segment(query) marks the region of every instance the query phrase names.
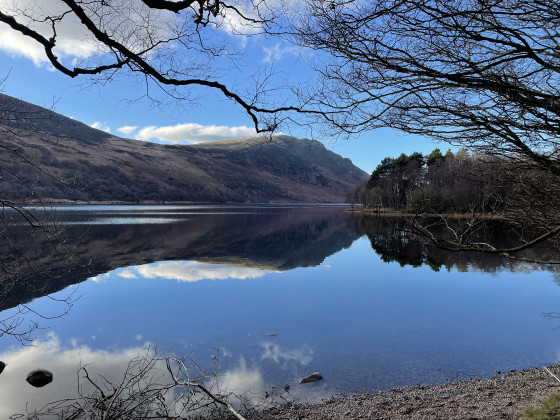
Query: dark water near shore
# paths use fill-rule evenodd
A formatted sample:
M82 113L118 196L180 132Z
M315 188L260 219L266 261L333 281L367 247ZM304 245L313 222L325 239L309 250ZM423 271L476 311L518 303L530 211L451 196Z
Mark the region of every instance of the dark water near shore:
M498 371L526 368L558 362L560 347L560 320L542 315L560 310L560 291L554 273L539 267L485 255L448 253L428 247L395 230L398 220L366 219L335 206L249 206L120 206L70 207L56 210L55 220L68 237L81 239L72 249L72 262L42 243L39 236L19 235L22 248L50 271L46 273L26 272L27 283L34 287L12 289L12 298L3 300L4 315L10 314L16 303L28 302L33 311L56 318L40 320L39 340L34 347L24 347L5 335L0 340L0 359L9 364L0 378L0 396L14 405L1 404L0 416L20 410L25 400L37 405L73 392L78 364L92 362L98 371L117 370L148 344L162 351L191 356L201 364L211 363L211 356L220 353L220 373L230 388L239 391L250 388L257 393L290 383L294 398L316 398L342 393L365 393L396 387L494 375ZM54 371L56 385L35 391L22 381L26 372L39 366ZM325 379L312 385L296 384L302 377L319 370ZM63 318L55 317L66 308L62 302L72 291L78 299ZM51 292L51 298L38 296Z

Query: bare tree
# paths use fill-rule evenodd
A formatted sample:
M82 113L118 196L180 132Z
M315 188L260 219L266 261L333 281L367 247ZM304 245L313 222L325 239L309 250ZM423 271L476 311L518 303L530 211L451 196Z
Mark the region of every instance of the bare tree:
M323 82L313 92L315 103L337 130L353 133L384 126L489 151L494 154L504 153L524 156L555 173L560 173L557 162L560 113L559 91L560 73L558 30L560 19L556 9L547 2L519 0L505 1L491 0L433 1L417 0L349 0L328 2L308 0L308 14L299 23L297 39L301 44L327 53L325 60L316 63Z
M284 112L298 111L299 107L284 104L285 98L272 101L266 90L266 82L270 74L259 70L247 71L242 62L241 48L237 48L228 36L234 35L245 37L270 31L278 14L263 0L185 0L179 1L145 0L105 1L59 0L45 4L28 1L25 6L0 7L0 21L8 25L16 32L33 41L44 50L45 57L55 69L72 78L82 76L92 83L104 83L121 75L135 75L145 82L146 95L152 97L151 89L157 87L181 102L194 100L193 87L202 87L212 89L239 105L251 118L258 132L275 130ZM83 49L76 64L66 57L69 45L78 45ZM233 72L252 85L245 91L237 86L235 79L229 75Z

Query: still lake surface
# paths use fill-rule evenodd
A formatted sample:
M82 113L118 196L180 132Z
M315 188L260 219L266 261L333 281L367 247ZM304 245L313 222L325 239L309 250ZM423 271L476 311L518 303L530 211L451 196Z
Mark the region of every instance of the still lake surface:
M51 212L68 237L81 239L72 252L79 256L70 262L51 252L40 240L21 235L22 246L50 271L44 287L32 288L50 292L52 297L40 297L26 290L17 295L34 311L54 319L37 319L43 328L34 346L23 346L5 335L0 341L0 359L9 365L0 377L1 416L37 406L75 392L78 364L90 364L99 372L117 371L147 346L179 355L188 355L201 364L210 364L212 355L219 354L219 373L230 388L238 392L250 389L256 394L291 383L293 398L315 399L343 393L357 394L416 384L430 384L474 377L487 377L503 372L558 362L560 351L560 320L544 314L560 311L560 289L554 271L483 255L446 253L428 247L394 230L396 221L363 219L362 215L349 213L344 206L268 205L239 206L78 206L53 208ZM36 391L22 381L28 371L40 367L53 371L56 383ZM318 370L325 379L314 384L298 385L299 379ZM66 316L56 317L65 307L61 301L69 297L76 300ZM4 317L14 311L5 305Z

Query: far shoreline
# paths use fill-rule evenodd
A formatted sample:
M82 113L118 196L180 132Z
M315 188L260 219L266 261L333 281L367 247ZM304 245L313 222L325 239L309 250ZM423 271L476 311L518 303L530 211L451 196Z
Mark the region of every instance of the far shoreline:
M155 200L133 201L110 200L104 201L87 201L59 199L51 200L34 200L19 202L13 200L13 205L21 207L32 207L41 206L45 207L52 206L87 206L106 205L139 206L148 206L159 205L164 206L171 205L217 205L238 205L242 206L251 205L283 205L306 206L325 206L348 207L348 203L328 202L305 202L283 201L255 202L222 202L200 201L167 201Z
M360 207L354 206L346 210L352 213L361 213L368 216L389 217L401 218L406 219L415 218L453 218L455 219L472 217L472 215L465 213L414 213L384 208L378 209ZM496 220L504 220L500 216L487 214L481 214L477 216L480 218Z

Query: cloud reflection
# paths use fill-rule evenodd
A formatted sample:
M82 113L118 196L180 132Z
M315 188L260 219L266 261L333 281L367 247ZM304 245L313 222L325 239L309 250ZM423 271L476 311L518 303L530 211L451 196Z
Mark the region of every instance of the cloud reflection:
M64 348L59 339L54 333L49 333L45 340L34 342L35 346L18 347L2 352L0 358L7 366L0 376L0 395L2 395L2 404L0 404L0 418L7 418L16 413L24 413L39 409L48 403L62 399L76 396L77 390L77 374L80 363L90 365L88 371L92 377L96 377L98 373L109 374L116 378L121 377L131 359L140 355L146 354L146 347L133 347L112 352L104 350L94 350L87 346L83 345L78 346L75 340L70 340L73 346L69 348ZM42 388L34 388L26 383L25 379L28 372L38 368L47 369L53 373L53 383Z
M221 378L221 385L223 388L236 395L245 395L251 398L251 397L260 398L260 393L265 387L263 376L260 370L256 367L248 368L246 361L242 358L238 367L226 371Z
M136 278L138 277L135 273L130 270L122 270L124 271L119 271L117 275L120 277L129 279L132 278Z
M269 270L263 270L256 268L228 266L229 265L204 263L193 261L170 261L168 262L161 262L139 266L133 266L117 273L118 276L128 278L142 277L150 279L157 278L162 278L176 280L180 282L196 282L202 280L241 279L252 279L262 277L269 273L276 272Z
M108 273L104 273L106 274L101 274L90 278L91 281L98 283L105 283L107 280L109 276Z
M288 361L295 361L304 366L308 365L313 360L313 351L309 346L305 344L299 349L293 349L291 350L283 349L278 345L271 342L266 342L261 344L264 350L264 354L260 358L264 360L269 359L281 365L285 365Z
M147 345L109 351L93 349L85 345L77 345L76 340L70 340L71 347L64 346L56 334L50 332L44 340L35 342L33 346L13 348L0 353L0 359L8 365L0 377L0 393L2 400L0 407L0 418L8 418L12 415L30 413L43 408L46 404L78 396L78 372L80 365L86 366L90 377L95 380L99 374L115 383L120 382L131 360L148 355ZM221 390L227 390L235 395L244 395L249 398L260 398L265 387L263 377L258 367L249 367L242 357L239 364L222 373L218 372ZM25 379L29 371L39 368L47 369L53 373L53 383L41 388L34 388L26 383ZM165 371L165 362L161 361L156 367L161 372Z

